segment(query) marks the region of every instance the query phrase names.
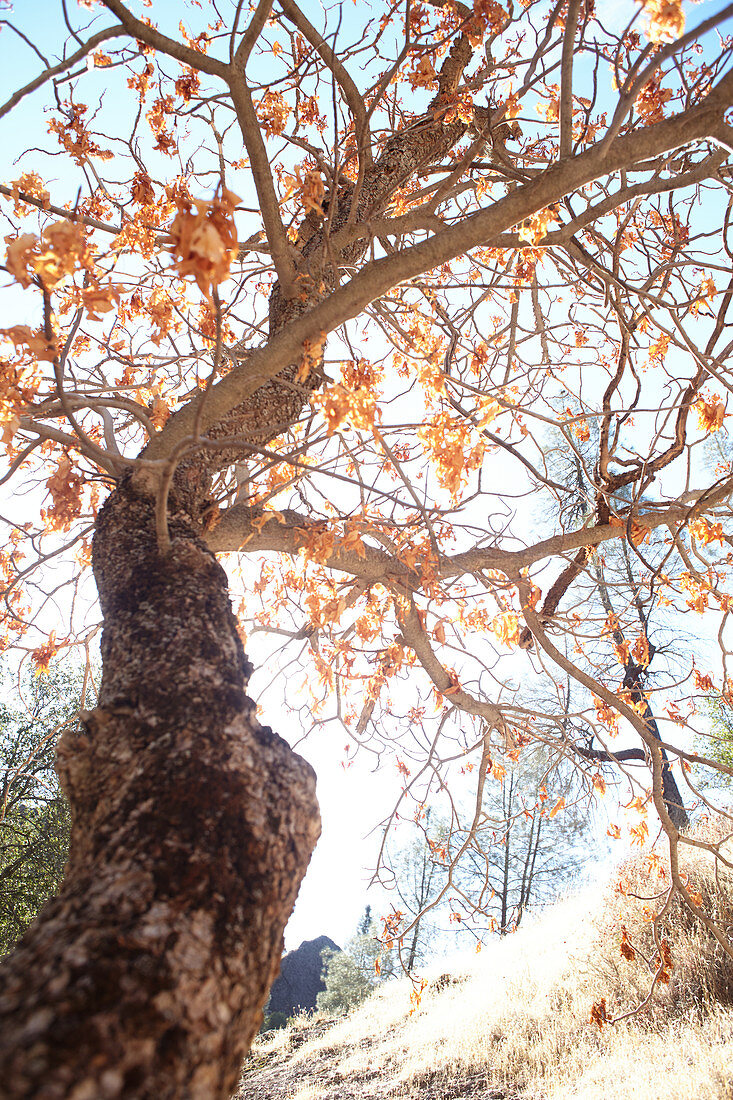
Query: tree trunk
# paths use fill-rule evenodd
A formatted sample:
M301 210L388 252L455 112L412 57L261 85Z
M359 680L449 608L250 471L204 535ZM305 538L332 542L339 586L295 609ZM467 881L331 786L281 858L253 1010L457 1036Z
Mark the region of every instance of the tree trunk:
M662 738L643 683L648 666L639 666L629 654L622 664L624 671L623 687L629 690L633 701L652 736L661 743ZM662 796L670 819L677 829L683 831L690 828L690 821L666 751L663 746L661 750L662 766ZM606 583L598 562L594 561L593 569L599 593L605 610L609 618L615 615ZM634 593L634 601L639 615L640 629L648 639L648 624L638 598L638 592ZM626 644L625 636L618 625L611 631L615 643L621 650ZM629 585L633 592L635 585L628 554L624 545L623 549ZM651 646L649 656L649 664L656 650Z
M534 866L538 850L542 820L541 815L536 812L532 814L530 829L521 880L519 902L517 906L517 914L515 925L518 929L521 922L524 910L529 903L533 880Z
M662 796L671 820L677 829L684 831L690 828L690 820L685 807L683 798L675 778L668 755L665 749L661 747L660 752L662 760ZM649 730L657 741L661 742L662 738L654 715L645 692L639 683L637 679L633 679L629 684L633 701L639 709L641 716Z
M514 773L511 771L508 789L508 798L504 793L503 801L506 826L505 837L505 848L503 864L503 889L501 895L501 916L500 935L504 936L508 932L509 919L509 884L510 862L511 832L511 818L513 810L513 797ZM504 785L503 792L507 789Z
M320 830L313 771L277 735L257 723L254 705L245 693L248 667L228 601L226 575L182 514L170 516L171 554L162 559L156 546L152 502L124 485L111 496L99 515L94 550L94 567L105 623L102 647L104 667L99 707L84 716L84 734L65 737L59 748L59 772L73 812L71 855L61 894L50 902L3 967L0 1002L0 1092L5 1100L94 1100L143 1098L204 1100L232 1095L243 1057L260 1024L265 997L279 967L285 925Z

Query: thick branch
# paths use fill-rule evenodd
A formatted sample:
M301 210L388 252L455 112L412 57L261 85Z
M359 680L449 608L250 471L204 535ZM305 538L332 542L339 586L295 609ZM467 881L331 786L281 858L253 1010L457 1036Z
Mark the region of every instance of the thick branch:
M103 0L104 5L119 18L125 30L133 37L197 70L214 75L226 80L228 72L228 66L218 60L166 36L150 25L134 16L120 0Z
M248 155L259 202L268 243L284 297L291 298L296 294L295 267L290 252L290 247L280 215L279 206L270 168L269 160L249 89L242 74L233 67L229 81L231 95Z
M520 550L508 550L497 547L478 547L450 556L440 556L439 575L446 579L487 570L498 570L510 577L546 558L568 554L582 548L595 547L608 541L626 538L625 526L606 524L553 536ZM280 521L275 513L263 523L263 513L240 503L223 512L217 524L203 536L209 548L216 553L240 551L251 553L274 551L294 554L302 544L298 531L306 535L309 528L321 523L291 509L281 512L284 522ZM417 573L382 549L364 543L364 556L336 547L327 565L368 581L382 581L389 575L417 579ZM728 497L733 490L733 484L729 479L714 493L700 493L687 504L674 502L665 507L635 513L635 521L650 529L682 524L704 513Z
M571 154L572 147L573 99L573 64L575 48L575 37L581 0L569 0L563 43L561 70L561 85L559 118L560 140L560 159L563 160Z
M703 105L678 116L618 138L603 157L596 146L560 165L549 168L544 174L453 227L411 247L371 263L344 285L274 335L266 346L247 354L246 360L209 390L199 427L205 431L302 355L304 341L314 341L360 313L375 299L399 283L449 261L479 244L490 245L496 236L600 176L607 175L696 140L714 135L733 92L733 74L722 79ZM190 436L197 421L197 400L175 414L149 446L145 457L156 460L165 457L183 439Z
M622 749L615 752L608 750L604 750L589 748L575 744L573 747L574 752L586 759L602 762L614 763L632 760L644 763L648 763L648 754L643 750L639 748L634 748Z
M503 723L501 708L493 703L476 699L453 681L445 668L436 656L426 632L423 627L416 607L411 597L403 605L397 604L396 614L405 642L415 653L436 688L447 697L450 703L466 713L483 718L493 727L501 727Z

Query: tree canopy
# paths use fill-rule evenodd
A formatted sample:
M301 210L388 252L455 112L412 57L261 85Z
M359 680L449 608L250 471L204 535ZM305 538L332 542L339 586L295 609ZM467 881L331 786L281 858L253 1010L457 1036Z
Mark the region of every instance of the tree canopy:
M70 824L68 806L60 790L54 767L55 744L61 730L76 719L79 707L79 695L87 686L84 680L51 674L42 678L30 677L23 684L22 709L0 703L0 955L10 949L61 881L68 850Z
M0 422L6 457L3 646L43 670L52 658L101 636L100 703L61 739L57 767L74 816L65 886L7 963L0 1012L0 1073L13 1098L47 1094L122 1096L227 1096L281 957L282 931L320 829L311 769L287 746L314 730L347 760L370 753L399 784L393 816L420 819L437 794L467 846L482 817L484 792L535 742L574 766L589 798L603 795L608 767L622 778L633 836L642 843L659 821L670 856L661 914L671 892L732 952L728 936L677 867L693 809L714 796L696 786L696 765L732 770L695 752L698 700L731 694L728 641L731 462L707 462L706 438L724 432L730 397L732 45L726 31L733 5L684 14L680 0L600 6L589 0L459 0L319 6L280 0L162 3L83 0L2 19L13 81L0 112L19 160L0 190L6 248ZM276 685L255 702L284 699L291 713L279 735L258 721L243 644L250 644ZM700 636L697 660L660 660L648 612L662 606L670 638ZM610 589L604 554L623 545L634 582ZM561 828L564 796L549 784L540 814ZM476 796L467 816L450 790L456 783ZM549 452L560 446L576 475L559 474ZM704 844L725 871L724 840Z

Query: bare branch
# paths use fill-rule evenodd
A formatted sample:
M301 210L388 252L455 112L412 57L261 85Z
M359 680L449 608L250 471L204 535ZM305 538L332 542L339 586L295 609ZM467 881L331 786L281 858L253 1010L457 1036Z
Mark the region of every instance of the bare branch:
M0 118L14 108L23 98L44 85L48 81L72 68L78 62L89 55L95 48L103 42L113 38L122 36L128 33L124 25L118 25L97 32L93 35L77 50L64 60L49 68L11 96L0 108Z

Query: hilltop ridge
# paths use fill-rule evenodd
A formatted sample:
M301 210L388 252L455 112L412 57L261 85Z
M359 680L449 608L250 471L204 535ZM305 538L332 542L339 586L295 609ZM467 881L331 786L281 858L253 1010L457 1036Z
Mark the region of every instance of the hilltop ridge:
M654 875L665 875L655 859L645 852L619 869L605 892L586 893L567 899L531 919L515 935L490 943L478 956L457 958L451 968L454 982L441 982L430 976L417 1006L408 979L387 983L349 1016L335 1020L317 1016L296 1018L287 1029L259 1039L248 1060L236 1100L505 1100L728 1100L733 1096L733 964L698 925L681 912L670 913L662 930L672 968L653 956L653 930L640 895L654 893ZM596 1005L612 1020L640 1006L654 985L647 1007L616 1023L599 1026L590 1019ZM698 855L692 857L689 870L699 888L714 888ZM730 904L728 892L718 903Z

